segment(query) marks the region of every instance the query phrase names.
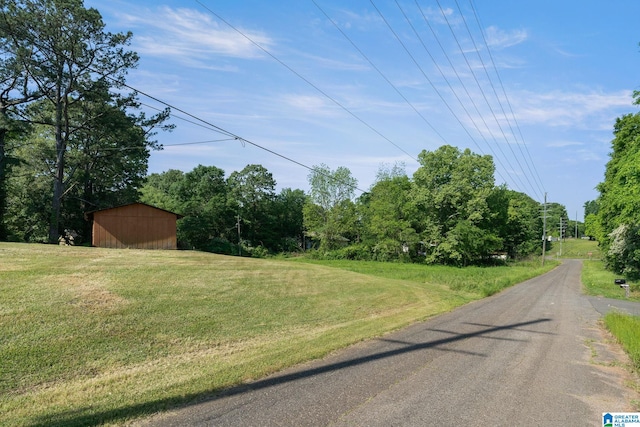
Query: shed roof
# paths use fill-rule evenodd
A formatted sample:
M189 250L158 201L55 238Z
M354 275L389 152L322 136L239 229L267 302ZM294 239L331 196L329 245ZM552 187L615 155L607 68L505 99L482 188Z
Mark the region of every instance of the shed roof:
M124 207L134 205L141 205L149 207L157 210L176 215L177 219L183 218L183 215L153 206L145 203L139 202L130 203L121 205L113 207L101 209L90 211L85 213L85 218L88 220L92 220L95 213Z

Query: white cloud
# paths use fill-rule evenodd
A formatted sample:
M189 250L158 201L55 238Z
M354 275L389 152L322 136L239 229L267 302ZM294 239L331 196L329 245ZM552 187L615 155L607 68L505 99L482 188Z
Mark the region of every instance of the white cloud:
M549 147L561 148L570 147L580 146L584 145L584 143L575 141L563 140L559 140L557 141L553 141L546 144Z
M132 13L118 15L119 19L129 26L135 29L134 40L135 48L143 54L152 56L163 57L170 56L174 59L189 61L192 65L198 63L203 64L213 56L220 56L249 59L260 57L264 54L250 39L267 50L274 45L273 40L266 35L251 30L239 29L246 37L234 30L216 22L211 15L185 8L174 9L164 6L154 10L138 10Z
M439 8L437 9L430 7L422 10L422 12L430 21L435 22L439 24L446 25L454 25L460 23L461 19L457 17L452 8Z
M517 45L527 40L528 36L527 31L522 29L518 30L505 31L493 26L489 26L485 32L488 45L494 49L503 49Z
M324 115L329 115L329 111L334 109L327 104L327 99L323 97L306 95L285 95L282 99L286 105L288 105L297 111L311 112L315 114Z
M583 129L602 130L611 129L615 118L623 111L631 109L631 94L628 90L611 93L591 92L590 93L554 91L546 93L523 92L517 97L512 97L511 102L517 104L516 110L520 123L535 124L542 124L550 126L569 127L579 127Z

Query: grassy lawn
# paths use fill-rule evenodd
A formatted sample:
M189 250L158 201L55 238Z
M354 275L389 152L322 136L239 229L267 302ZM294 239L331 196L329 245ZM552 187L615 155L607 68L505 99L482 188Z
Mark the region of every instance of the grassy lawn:
M246 382L349 345L441 313L543 272L532 266L477 269L436 268L414 265L366 263L338 263L322 265L286 260L264 260L230 257L198 252L118 250L0 243L0 425L21 426L118 424L177 405L205 398L224 388Z
M597 260L601 259L601 252L596 241L592 241L580 239L566 239L562 242L553 242L551 248L548 252L549 256L558 257L566 259L576 259Z
M606 298L625 299L625 290L614 284L614 280L619 276L605 269L602 261L583 261L582 280L585 293L593 296L601 296ZM640 302L640 285L634 283L630 283L630 296L627 300Z

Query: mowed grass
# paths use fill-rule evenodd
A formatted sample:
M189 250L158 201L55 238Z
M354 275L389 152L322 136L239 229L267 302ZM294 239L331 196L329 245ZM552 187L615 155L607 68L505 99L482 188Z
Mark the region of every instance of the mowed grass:
M582 279L584 290L587 295L600 296L607 298L622 299L627 299L625 296L625 290L619 286L614 284L615 279L624 277L615 274L605 269L602 261L593 261L583 260ZM640 302L640 287L637 283L627 282L630 286L630 295L628 300L633 301Z
M507 286L542 272L539 268L445 269L403 264L351 263L330 266L280 260L262 260L222 256L200 252L116 250L0 243L0 425L25 426L120 424L169 408L209 397L223 389L256 379L284 368L425 319L487 294L487 290Z
M578 259L597 260L601 259L601 251L597 243L599 242L580 239L565 239L562 243L558 242L553 242L552 247L549 252L549 256L557 256L561 252L561 258L568 259Z

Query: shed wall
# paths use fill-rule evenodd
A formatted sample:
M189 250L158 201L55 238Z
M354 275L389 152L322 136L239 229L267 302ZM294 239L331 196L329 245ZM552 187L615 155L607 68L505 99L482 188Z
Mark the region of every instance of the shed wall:
M93 246L109 248L162 249L176 249L176 225L177 215L141 204L134 204L116 208L95 212L92 230L92 242Z

